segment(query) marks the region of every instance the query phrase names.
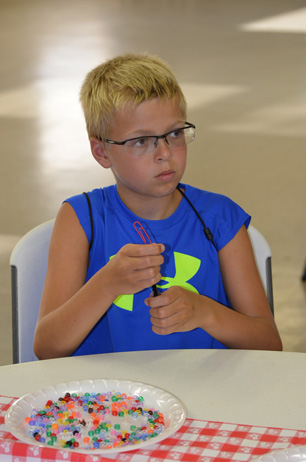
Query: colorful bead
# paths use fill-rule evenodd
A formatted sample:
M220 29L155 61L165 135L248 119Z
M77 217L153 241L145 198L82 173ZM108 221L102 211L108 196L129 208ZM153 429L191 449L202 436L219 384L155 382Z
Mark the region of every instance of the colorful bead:
M93 450L101 448L105 449L136 444L153 438L161 433L164 429L164 419L162 413L153 408L145 408L143 396L128 396L124 393L115 392L99 393L71 394L67 392L64 396L59 398L57 402L47 401L44 409L39 410L33 409L31 415L25 418L24 423L28 430L29 435L41 444L63 448L73 449L78 447Z

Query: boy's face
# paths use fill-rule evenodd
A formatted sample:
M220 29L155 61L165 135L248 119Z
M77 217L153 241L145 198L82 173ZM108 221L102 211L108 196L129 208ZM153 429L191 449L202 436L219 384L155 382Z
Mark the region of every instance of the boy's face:
M105 144L103 152L104 157L103 162L96 159L102 165L107 168L111 168L116 179L118 191L121 198L128 206L135 201L147 200L151 198L160 198L173 195L177 186L181 179L185 170L187 149L185 145L178 148L171 148L164 139L159 139L153 152L138 156L126 151L126 145ZM115 115L108 139L119 141L123 141L131 138L152 135L161 135L175 129L184 127L185 122L180 107L179 99L175 98L169 101L156 98L146 101L135 107L131 105L125 106L121 112Z

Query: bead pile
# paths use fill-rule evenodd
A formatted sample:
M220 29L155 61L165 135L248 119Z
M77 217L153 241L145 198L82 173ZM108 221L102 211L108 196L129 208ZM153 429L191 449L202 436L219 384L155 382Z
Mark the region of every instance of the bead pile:
M40 443L59 448L95 450L100 449L118 448L137 444L155 437L164 430L164 418L162 413L151 407L146 407L143 396L131 396L118 392L73 394L67 393L56 401L48 400L44 408L40 410L33 409L31 415L25 419L24 424L27 434Z

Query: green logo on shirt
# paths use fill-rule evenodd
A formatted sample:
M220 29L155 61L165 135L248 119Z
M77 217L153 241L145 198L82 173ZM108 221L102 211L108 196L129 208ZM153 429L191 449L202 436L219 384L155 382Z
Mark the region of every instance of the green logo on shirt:
M168 289L173 286L179 286L193 292L198 293L197 289L187 282L194 277L200 268L201 262L198 258L188 255L177 252L174 252L175 273L174 277L161 277L161 281L165 281L165 285L160 283L157 287L163 289ZM119 295L113 303L118 307L129 311L133 311L133 306L134 294L128 295Z

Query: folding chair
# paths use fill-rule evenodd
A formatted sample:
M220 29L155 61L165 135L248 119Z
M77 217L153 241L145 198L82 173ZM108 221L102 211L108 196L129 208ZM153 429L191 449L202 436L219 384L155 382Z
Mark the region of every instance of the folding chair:
M38 226L30 231L18 242L11 255L10 259L12 282L12 312L13 334L13 362L18 363L38 360L33 351L33 342L34 334L47 267L49 243L54 223L54 219ZM273 298L271 264L271 250L266 240L258 230L250 225L249 232L260 274L265 288L272 312L273 312Z
M302 275L301 279L305 282L306 280L306 262L305 265Z
M54 219L36 227L23 236L14 248L10 258L11 274L12 300L13 356L13 363L19 363L37 360L33 350L33 338L39 311L41 297L47 270L49 243L54 223Z
M248 229L249 236L252 244L256 262L259 273L261 277L262 282L265 289L269 304L273 315L274 315L273 285L272 282L272 253L269 244L265 238L257 229L250 225Z

